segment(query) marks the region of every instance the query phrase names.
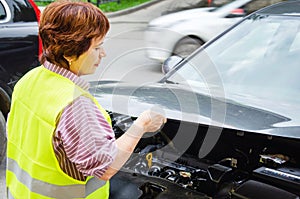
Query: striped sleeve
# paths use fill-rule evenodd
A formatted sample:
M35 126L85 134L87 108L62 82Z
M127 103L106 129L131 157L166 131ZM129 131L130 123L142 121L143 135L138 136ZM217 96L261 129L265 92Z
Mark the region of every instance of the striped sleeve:
M61 116L57 129L57 135L61 138L59 139L67 157L76 167L77 170L85 176L89 176L91 175L99 178L104 174L108 167L113 161L116 155L117 151L114 134L113 130L95 104L87 97L82 96L78 98L71 104L65 108ZM69 171L66 173L71 173L74 171ZM69 169L73 170L70 166Z

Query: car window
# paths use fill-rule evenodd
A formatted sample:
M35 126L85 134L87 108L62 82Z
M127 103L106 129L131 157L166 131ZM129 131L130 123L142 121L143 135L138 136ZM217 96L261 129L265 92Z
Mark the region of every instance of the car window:
M298 79L298 74L300 74L300 67L298 67L300 60L299 52L300 52L300 21L294 17L265 16L265 17L254 15L254 17L246 20L241 24L224 35L222 39L217 40L194 56L173 75L168 80L171 82L176 82L180 84L188 84L199 92L210 91L214 88L218 88L224 91L227 98L235 98L237 94L241 96L246 96L253 99L278 101L290 104L300 100L300 86Z
M2 20L6 18L6 12L3 4L2 3L1 1L0 3L0 20Z
M13 1L14 13L14 22L24 21L25 22L37 21L36 16L34 10L30 4L27 0L15 0Z

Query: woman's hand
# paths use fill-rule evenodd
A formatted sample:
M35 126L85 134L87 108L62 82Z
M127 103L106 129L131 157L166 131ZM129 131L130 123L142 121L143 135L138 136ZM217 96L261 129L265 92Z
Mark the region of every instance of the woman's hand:
M141 114L136 120L134 123L138 126L142 128L144 131L145 132L155 132L160 129L163 124L166 123L167 119L162 115L159 113L149 110L142 112Z

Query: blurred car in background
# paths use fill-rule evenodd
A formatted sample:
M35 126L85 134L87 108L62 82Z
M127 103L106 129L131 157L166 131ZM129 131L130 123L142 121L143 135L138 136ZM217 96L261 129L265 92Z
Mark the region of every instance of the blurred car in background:
M123 167L111 180L111 199L128 198L148 198L163 199L167 198L236 199L244 199L248 198L263 199L269 198L276 199L298 199L300 195L300 88L299 80L300 67L300 1L288 1L262 9L244 18L204 45L185 59L181 60L161 81L136 86L125 82L91 82L91 92L103 107L110 113L113 128L118 139L132 124L137 116L143 111L150 108L163 113L169 119L159 132L145 134L136 147L133 154Z
M254 11L253 6L255 0L232 0L230 1L225 1L227 4L218 4L218 7L206 7L182 11L162 16L152 20L149 23L145 33L145 38L147 49L147 56L152 59L158 60L162 62L171 55L177 55L183 57L187 56L210 39L217 35L249 13ZM258 9L262 7L256 6L255 9ZM263 7L266 4L262 4Z
M40 16L40 11L33 0L0 0L0 163L5 153L6 143L5 130L5 120L10 108L10 99L14 85L28 70L39 65L39 60L38 58L42 51L41 43L38 37L38 23Z
M187 56L210 39L223 31L246 15L247 13L242 7L253 0L236 0L218 7L206 7L194 9L191 9L161 16L149 22L148 26L145 33L145 39L147 47L147 54L149 58L158 60L162 62L171 55L177 55L183 57Z

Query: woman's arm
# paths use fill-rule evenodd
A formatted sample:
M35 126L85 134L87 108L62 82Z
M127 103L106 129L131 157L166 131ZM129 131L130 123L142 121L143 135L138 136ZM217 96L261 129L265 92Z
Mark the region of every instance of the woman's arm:
M131 127L120 137L116 140L117 148L118 149L117 154L114 160L110 166L108 168L101 178L103 180L108 180L115 174L116 174L129 158L137 144L145 132L154 132L158 130L166 121L166 120L167 119L160 114L149 110L144 112L137 118L137 119Z

